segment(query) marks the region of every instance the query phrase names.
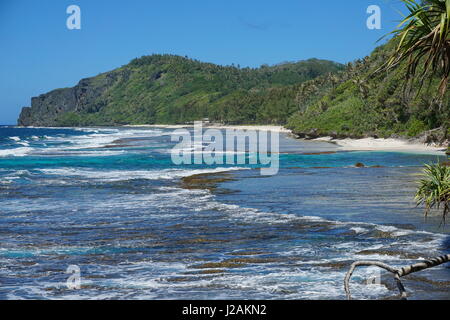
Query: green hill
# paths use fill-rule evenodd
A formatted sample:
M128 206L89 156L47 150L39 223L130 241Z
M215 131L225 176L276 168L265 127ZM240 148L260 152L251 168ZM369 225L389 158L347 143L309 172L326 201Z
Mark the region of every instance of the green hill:
M32 99L32 106L23 109L18 122L21 126L81 126L137 124L178 124L208 118L212 121L228 124L277 124L286 125L301 137L314 137L328 135L337 137L390 136L417 136L432 129L432 139L443 141L448 135L450 114L449 93L441 103L435 101L439 78L431 78L419 93L417 84L410 86L410 90L404 91L406 68L404 64L389 72L376 72L388 59L395 47L396 41L392 40L386 44L377 48L370 56L344 66L333 62L315 59L252 69L233 66L221 66L172 55L153 55L135 59L123 67L80 81L78 85L72 88L59 89Z
M435 132L435 140L443 140L450 135L446 128L449 128L450 114L449 93L442 102L436 101L439 81L438 77L429 79L419 93L418 84L413 83L408 90L404 90L406 75L406 65L402 64L388 72L376 72L385 63L397 44L396 40L392 40L385 45L379 47L368 57L348 65L345 71L335 76L337 80L333 86L327 84L321 85L319 90L314 94L315 99L310 103L303 104L301 108L289 118L287 126L300 136L321 136L328 135L340 137L360 137L369 135L386 137L399 135L412 137L417 136L426 131L438 128Z
M299 109L295 98L300 84L312 79L342 70L344 66L334 62L315 59L293 63L286 63L273 66L265 66L255 69L230 66L221 66L172 55L152 55L133 60L129 64L115 70L90 78L81 80L78 85L72 88L59 89L32 99L32 108L24 108L18 121L19 125L30 126L68 126L184 123L205 118L218 122L239 124L262 123L285 124L289 116Z

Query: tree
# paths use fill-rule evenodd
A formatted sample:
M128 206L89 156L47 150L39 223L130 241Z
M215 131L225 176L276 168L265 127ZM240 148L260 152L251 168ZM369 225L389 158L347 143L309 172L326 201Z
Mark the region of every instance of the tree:
M449 167L439 163L438 164L426 165L423 174L423 179L421 179L415 198L418 205L425 205L425 215L427 216L433 208L442 209L442 219L444 224L450 208L450 167Z
M358 87L361 97L366 100L369 94L369 88L365 80L364 80L360 78L356 78L351 81Z
M431 74L439 74L441 79L439 87L440 98L443 98L448 88L448 84L450 73L450 0L429 0L419 3L414 0L401 0L409 10L409 14L402 20L397 29L390 33L399 39L399 43L395 51L386 64L387 68L391 68L396 66L403 61L407 61L407 75L409 80L414 80L415 76L419 76L420 88L426 79Z

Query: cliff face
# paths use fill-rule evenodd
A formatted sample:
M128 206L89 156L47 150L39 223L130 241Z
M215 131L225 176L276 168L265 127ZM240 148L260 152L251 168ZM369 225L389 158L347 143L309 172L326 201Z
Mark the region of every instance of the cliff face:
M74 88L68 88L66 89L61 89L32 98L31 103L32 106L23 108L18 121L18 125L25 126L49 126L54 125L59 113L69 111L75 110L77 102L77 99Z
M232 123L284 123L289 115L295 111L296 86L309 80L342 70L342 65L329 61L314 59L292 63L286 63L274 66L264 66L257 69L221 66L172 55L153 55L136 59L122 67L94 77L81 80L75 87L55 90L31 99L31 107L24 107L17 122L22 126L77 126L167 123L182 123L205 118L217 121Z
M18 126L55 126L59 125L59 120L62 115L72 112L87 112L100 109L104 105L100 99L104 92L113 84L116 79L115 73L111 72L98 77L83 79L74 88L68 88L58 89L31 99L31 107L24 107L19 117L18 122Z

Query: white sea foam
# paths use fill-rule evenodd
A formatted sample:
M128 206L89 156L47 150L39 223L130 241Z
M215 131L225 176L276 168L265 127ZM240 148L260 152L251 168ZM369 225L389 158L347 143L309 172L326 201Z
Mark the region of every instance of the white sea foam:
M358 234L361 233L363 233L369 231L365 228L357 227L353 227L349 229L351 230Z
M404 229L399 229L395 227L391 226L378 225L377 227L376 225L376 229L381 231L383 232L387 232L392 234L392 236L397 237L399 237L407 235L413 233L413 231Z
M17 144L28 147L29 146L29 142L26 141L21 139L20 137L16 136L11 136L13 137L9 137L9 139L15 141Z
M119 155L127 153L126 151L122 150L94 150L96 151L90 150L65 150L59 149L53 148L55 149L48 149L45 151L35 149L33 152L33 155L37 155L66 156L71 156L84 157L93 156L97 157L112 156Z
M0 177L0 183L3 184L9 184L25 176L29 176L32 174L27 170L17 170L17 171L7 174L6 176Z
M432 247L438 248L446 236L445 234L435 233L419 230L414 230L404 229L396 227L363 222L346 222L326 219L318 216L305 216L294 214L288 214L262 211L254 208L249 208L231 204L227 204L217 201L215 196L209 190L189 190L178 188L171 188L165 187L161 189L171 191L171 195L183 196L185 204L193 203L191 208L195 211L210 210L218 210L228 214L229 218L238 219L242 221L254 223L275 224L291 223L295 222L300 223L315 223L319 222L330 225L332 227L347 227L358 234L362 234L370 232L370 230L378 230L391 233L392 237L397 237L401 241L406 241L411 248L423 249ZM432 237L425 242L412 242L406 238L403 240L401 238L413 234L424 235ZM346 248L353 247L356 245L339 244ZM380 247L364 248L367 249L380 249L382 245Z
M74 150L79 151L89 151L89 149L98 149L110 145L115 141L128 138L143 138L160 136L163 134L161 130L140 130L126 129L122 130L114 129L101 129L77 128L74 130L91 133L86 135L58 136L52 136L54 137L45 136L48 142L68 143L69 144L62 147L53 147L44 149L44 152L54 153L55 152L68 152L72 153ZM98 150L99 154L105 152L102 150Z
M60 156L68 155L69 156L109 156L122 154L126 152L122 150L91 150L94 149L100 149L113 143L114 141L127 138L144 138L162 136L163 130L152 129L148 130L128 129L118 130L120 129L102 129L80 128L73 128L73 130L89 133L85 135L73 135L65 136L60 134L54 135L45 135L42 139L36 136L32 136L30 140L37 141L34 143L39 143L39 140L45 140L47 143L42 143L42 147L53 144L64 144L64 146L54 146L43 148L31 148L29 142L15 136L9 138L24 147L14 149L0 150L0 157L15 156L58 154Z
M110 170L106 171L94 170L89 170L70 168L40 169L42 173L50 175L55 175L67 177L74 177L99 180L111 182L116 181L123 181L136 179L159 180L164 180L187 177L193 175L211 173L216 173L248 169L249 168L237 167L229 167L231 168L221 167L222 168L206 169L197 169L193 170L179 169L149 170Z
M0 157L22 157L28 155L31 151L32 153L33 148L27 147L20 147L18 148L10 149L6 149L0 150Z

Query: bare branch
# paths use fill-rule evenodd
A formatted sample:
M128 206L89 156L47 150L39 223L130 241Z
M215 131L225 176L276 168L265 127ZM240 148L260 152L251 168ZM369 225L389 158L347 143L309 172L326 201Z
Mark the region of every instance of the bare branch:
M400 299L406 299L407 297L406 291L400 279L400 278L413 273L426 269L437 266L450 261L450 254L424 261L408 266L398 269L381 262L377 261L358 261L353 263L350 268L345 277L344 282L344 286L347 297L347 299L351 300L351 295L350 291L349 282L353 273L357 267L364 266L376 266L385 270L393 274L397 284L400 294Z

